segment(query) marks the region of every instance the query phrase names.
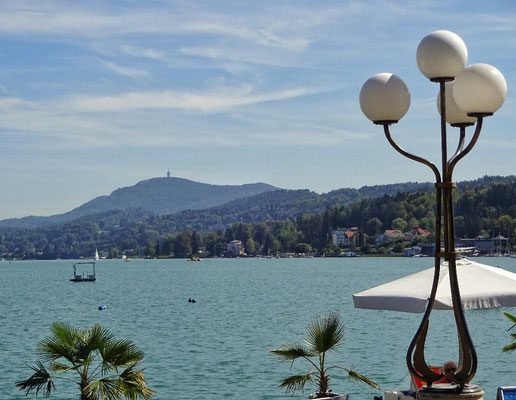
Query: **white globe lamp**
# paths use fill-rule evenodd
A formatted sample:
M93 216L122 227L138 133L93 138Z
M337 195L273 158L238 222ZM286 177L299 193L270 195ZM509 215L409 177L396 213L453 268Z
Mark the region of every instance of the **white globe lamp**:
M452 32L444 30L439 30L429 34L422 39L417 49L416 58L418 67L423 74L432 81L445 80L453 80L464 68L466 64L468 55L466 46L462 39L456 34Z
M446 122L455 127L466 126L472 125L476 122L476 118L469 116L461 109L457 105L454 99L453 94L453 90L454 82L445 82L445 100L446 118ZM437 97L437 108L439 113L442 114L441 109L441 97L440 92Z
M487 116L491 115L501 107L504 102L507 95L507 85L505 79L499 70L488 64L473 64L462 71L456 78L453 88L453 96L456 103L467 115L474 116Z
M410 105L410 93L408 88L404 81L395 75L388 73L379 73L367 80L362 87L360 93L360 107L365 116L376 124L386 125L398 122L406 113Z

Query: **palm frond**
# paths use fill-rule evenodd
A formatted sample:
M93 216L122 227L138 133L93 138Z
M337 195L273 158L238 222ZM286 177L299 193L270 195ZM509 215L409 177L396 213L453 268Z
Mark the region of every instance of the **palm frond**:
M378 384L361 374L355 371L348 368L340 367L336 366L331 368L338 368L346 371L348 374L349 379L355 382L361 382L365 383L371 387L376 388L374 389L380 390L380 388Z
M307 343L310 348L318 353L324 353L337 347L343 338L344 332L344 328L341 322L339 313L330 313L328 314L314 319L308 328L307 337Z
M102 359L102 372L104 373L108 371L140 362L144 357L143 351L139 350L132 340L123 339L119 340L111 340L98 350Z
M515 327L516 325L516 316L514 316L506 312L504 312L504 314L510 321L514 323L508 330L508 331Z
M514 334L510 334L510 335L514 341L512 344L505 346L502 350L503 352L514 351L516 348L516 334L512 333ZM508 329L509 330L511 330L515 325L516 327L516 316L514 316L506 312L504 312L504 314L510 321L514 323L515 324Z
M45 397L49 397L52 392L55 391L55 386L53 382L52 377L48 372L39 359L36 363L36 367L29 367L35 372L32 376L26 380L22 381L18 381L14 384L21 390L25 390L27 397L31 390L36 389L36 396L38 395L39 391L43 389L45 393Z
M42 360L46 362L53 361L62 358L72 363L77 359L76 355L75 350L59 342L56 338L52 337L48 337L40 342L37 347L37 353Z
M83 360L85 360L90 357L92 353L100 352L107 346L109 346L114 339L114 336L108 329L104 328L98 324L94 324L91 328L85 330L81 330L79 335L80 339L77 344L76 349L77 352Z
M123 399L122 393L119 389L119 376L111 376L109 377L105 377L90 383L89 385L84 388L84 393L88 396L106 399L116 400Z
M100 349L106 344L114 340L114 336L112 332L106 328L103 328L100 324L95 324L89 331L88 340L86 341L90 342L92 349Z
M306 383L313 382L314 376L314 371L311 371L306 374L302 375L296 375L285 378L280 384L279 387L280 388L286 389L286 393L293 392L300 389L303 390Z
M74 348L77 337L78 329L74 327L67 323L61 322L54 322L51 326L52 336L58 339L62 343L70 347L70 348Z
M516 350L516 342L515 342L511 344L506 346L501 350L504 352L508 352Z
M45 361L52 361L60 358L64 358L72 363L76 360L76 346L78 338L76 329L65 323L58 322L54 322L51 326L52 335L39 342L36 350L40 357Z
M132 400L142 399L147 400L154 396L156 392L148 387L145 379L143 373L144 370L135 370L136 363L127 368L120 374L118 384L118 389L124 394L124 398Z
M285 345L278 349L274 349L269 352L280 356L289 360L294 360L301 357L312 357L317 354L313 352L308 349L303 345L299 343L295 343L291 344Z
M72 370L77 370L77 366L70 365L55 361L53 361L49 363L49 369L54 372L59 373L66 372Z
M516 323L516 316L514 316L506 312L504 312L504 314L511 322Z

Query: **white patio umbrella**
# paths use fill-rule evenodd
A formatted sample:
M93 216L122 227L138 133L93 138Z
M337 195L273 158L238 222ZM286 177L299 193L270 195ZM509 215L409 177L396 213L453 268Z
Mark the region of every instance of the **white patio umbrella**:
M466 259L460 259L456 261L459 287L463 309L506 307L516 307L516 274L500 268L482 264ZM433 279L434 267L428 269L352 295L355 308L398 311L418 313L424 312L430 295ZM453 310L447 263L442 263L440 271L439 283L433 309L448 310Z

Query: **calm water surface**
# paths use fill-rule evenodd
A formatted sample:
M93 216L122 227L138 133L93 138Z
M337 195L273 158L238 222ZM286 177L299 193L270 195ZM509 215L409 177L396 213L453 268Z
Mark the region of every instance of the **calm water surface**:
M303 339L306 325L314 316L329 311L339 311L346 326L345 345L328 357L330 363L353 368L378 382L383 390L406 389L409 385L405 362L405 353L423 315L392 312L353 309L351 294L432 266L432 258L359 258L315 259L207 259L200 262L188 262L184 260L133 260L128 263L117 260L102 260L97 263L97 282L71 283L72 261L0 261L0 355L3 367L0 380L0 399L24 399L24 394L16 389L13 382L30 376L37 342L50 334L49 327L53 321L64 321L83 328L99 323L113 331L117 337L131 338L145 353L143 365L149 386L158 392L155 399L206 399L285 399L284 392L277 389L278 381L290 373L289 364L269 354L269 350L290 342ZM516 314L516 308L466 311L466 315L479 358L479 368L474 381L486 391L485 399L495 399L497 386L516 385L516 354L501 353L501 348L511 341L507 329L510 325L501 312ZM426 359L432 364L441 364L449 359L457 359L457 342L452 311L432 312ZM336 391L350 394L352 399L371 399L379 393L363 385L353 383L338 374L331 377L331 387ZM516 272L516 258L486 258L479 261ZM77 399L77 390L67 383L57 382L56 399ZM295 363L292 373L306 373L310 367L301 360ZM311 387L304 392L287 398L306 399ZM194 305L187 301L190 297L198 299ZM99 305L106 305L106 310L98 311Z

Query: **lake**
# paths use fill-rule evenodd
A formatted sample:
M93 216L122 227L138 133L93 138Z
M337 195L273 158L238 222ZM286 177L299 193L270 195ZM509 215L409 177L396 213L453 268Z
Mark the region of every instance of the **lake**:
M290 342L303 340L306 326L313 317L328 311L339 311L346 328L344 343L338 350L327 355L329 364L353 368L379 383L383 390L408 389L409 383L405 361L406 350L422 319L422 314L353 309L351 294L432 266L432 258L310 258L306 259L206 259L200 262L181 260L100 260L97 264L97 282L69 282L72 275L72 261L0 261L1 286L0 297L0 354L3 366L0 382L0 399L25 399L25 395L14 386L15 381L28 378L35 360L35 348L38 341L49 335L51 322L63 321L82 328L98 323L112 331L117 337L131 339L146 353L143 362L148 385L158 392L154 399L284 399L284 391L277 389L279 381L291 373L305 373L310 369L308 364L298 359L291 372L289 363L270 354L269 350ZM479 368L473 381L486 391L484 399L495 399L497 386L516 385L516 353L502 353L501 348L511 342L508 330L510 324L501 311L516 314L516 308L466 311L466 316L479 359ZM427 362L440 365L450 359L457 360L457 338L452 311L434 311L431 316L429 338L427 342ZM362 384L354 383L336 372L329 385L335 392L350 393L351 399L371 399L380 393ZM67 382L56 381L57 391L51 398L68 399L78 398L76 389ZM478 258L479 262L500 266L516 273L516 258ZM309 388L286 398L306 399L314 387ZM196 304L187 302L189 298L196 298ZM106 310L98 311L99 305L106 305Z

